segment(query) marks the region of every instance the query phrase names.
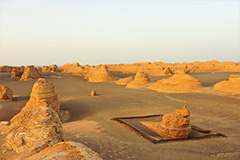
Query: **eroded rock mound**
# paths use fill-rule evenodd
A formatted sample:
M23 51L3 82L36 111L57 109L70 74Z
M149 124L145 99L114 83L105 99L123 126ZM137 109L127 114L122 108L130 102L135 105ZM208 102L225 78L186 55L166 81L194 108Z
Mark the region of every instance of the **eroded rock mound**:
M17 77L21 77L24 71L24 67L23 69L19 68L13 68L11 74L11 78Z
M6 86L1 85L0 88L0 100L12 100L12 97L13 93L11 89Z
M129 83L126 87L129 88L134 88L147 85L148 84L150 80L147 75L143 72L137 72L137 73L133 81Z
M214 85L214 90L218 91L223 92L229 93L240 94L240 75L230 75L229 80L227 81L222 81Z
M141 122L142 124L146 126L150 129L157 133L161 136L170 139L183 139L188 137L188 136L191 132L191 126L189 125L190 121L190 117L189 119L190 114L189 110L188 110L185 105L182 110L177 110L169 114L164 115L161 122Z
M59 69L57 65L56 64L52 64L54 65L46 66L41 67L43 73L44 72L59 72Z
M61 142L52 146L49 147L34 155L27 159L28 160L40 160L38 159L44 160L48 160L53 159L60 160L102 160L102 159L99 154L93 151L89 148L88 148L84 145L80 143L67 141L68 142Z
M185 71L176 71L174 75L172 77L165 79L165 78L160 80L148 87L148 89L153 90L159 92L174 93L185 92L194 91L202 88L202 86L199 80L196 79L187 74L185 74Z
M76 62L77 63L66 64L61 67L61 73L67 75L71 75L84 76L85 74L85 68L80 65L80 64Z
M100 66L100 68L95 70L96 71L92 71L90 75L87 77L89 82L97 82L112 81L117 80L118 78L110 73L109 71L108 73L108 68L105 66Z
M10 120L11 124L5 131L6 136L4 140L4 144L8 150L12 150L16 152L19 159L19 157L23 158L36 153L47 147L57 143L63 141L62 127L62 123L59 117L58 113L60 109L59 103L57 95L54 90L54 86L45 79L39 78L37 82L33 86L29 101L27 103L23 108L20 113L16 115Z
M36 153L47 147L55 144L59 142L63 141L62 127L62 123L57 113L53 109L49 103L48 105L45 101L40 101L36 103L29 101L23 109L15 116L11 120L11 125L7 128L5 132L6 136L4 140L4 145L8 150L12 150L16 152L18 156L16 157L23 157L21 158L27 157Z
M42 77L43 77L43 73L42 73L41 69L39 69L35 68L32 64L32 66L27 66L24 70L24 72L21 77L20 81L23 81L32 79L36 79Z
M30 98L28 103L33 103L31 104L38 103L40 101L44 101L48 103L46 104L51 104L51 106L58 114L60 110L60 102L58 100L58 96L55 91L55 86L51 83L46 80L47 79L39 78L38 81L36 81L32 89L32 94L31 92Z
M132 77L125 77L127 78L122 78L118 80L117 80L116 84L121 85L126 85L133 81L135 79Z
M91 96L96 96L97 94L95 90L94 89L91 93Z

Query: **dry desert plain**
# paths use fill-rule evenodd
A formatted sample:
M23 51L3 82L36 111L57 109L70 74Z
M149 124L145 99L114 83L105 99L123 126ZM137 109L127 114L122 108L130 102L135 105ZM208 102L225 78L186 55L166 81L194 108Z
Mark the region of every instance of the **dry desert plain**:
M89 82L80 76L69 76L58 73L45 72L45 78L55 86L55 90L59 97L62 109L69 110L71 117L68 121L63 123L64 140L69 141L80 142L99 154L103 159L110 160L120 159L127 160L150 160L169 159L171 160L216 159L220 160L225 159L240 159L240 95L224 94L213 90L214 84L224 80L228 80L230 74L240 74L239 72L201 73L188 73L193 77L199 80L202 84L203 88L197 91L181 93L160 93L155 91L149 90L145 87L133 88L125 88L125 86L117 85L115 81L105 82ZM167 114L177 109L181 109L185 104L191 112L191 119L190 123L201 128L218 132L227 137L202 138L204 139L174 141L154 144L127 127L115 121L109 119L119 117L140 116L158 114ZM37 79L25 81L19 81L10 77L12 73L0 73L0 78L1 84L7 86L12 89L13 93L14 101L0 101L0 121L8 121L22 109L28 100L33 86ZM151 83L170 76L149 76ZM124 78L125 77L134 76L134 74L120 73L112 73L116 76ZM96 91L98 95L93 97L89 96L92 90ZM0 126L0 130L4 130L4 126Z

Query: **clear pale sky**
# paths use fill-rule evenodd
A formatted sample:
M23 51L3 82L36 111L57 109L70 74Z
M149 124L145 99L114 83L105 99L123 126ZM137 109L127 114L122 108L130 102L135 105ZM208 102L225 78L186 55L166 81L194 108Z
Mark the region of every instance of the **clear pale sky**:
M153 61L174 62L186 62L215 60L222 61L229 61L240 62L240 27L239 23L240 17L239 12L240 0L0 0L0 65L47 65L54 64L61 65L67 63L79 62L81 64L91 64L128 63Z

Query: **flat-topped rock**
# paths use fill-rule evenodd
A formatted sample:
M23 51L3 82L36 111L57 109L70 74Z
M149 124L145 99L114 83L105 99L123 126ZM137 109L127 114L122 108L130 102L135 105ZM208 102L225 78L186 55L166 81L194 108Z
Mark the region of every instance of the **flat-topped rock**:
M148 89L153 90L158 92L173 93L186 92L198 90L202 88L203 88L202 85L199 80L196 79L187 74L186 74L182 71L176 71L176 74L171 77L166 79L164 78L149 86Z
M214 85L214 90L226 93L235 94L240 94L240 75L230 75L229 80L227 81L222 81Z

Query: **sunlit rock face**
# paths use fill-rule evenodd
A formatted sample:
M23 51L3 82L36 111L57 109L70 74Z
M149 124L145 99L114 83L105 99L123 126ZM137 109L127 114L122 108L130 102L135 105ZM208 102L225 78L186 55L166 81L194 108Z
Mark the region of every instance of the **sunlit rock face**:
M44 76L41 69L39 69L35 68L32 64L32 66L27 66L24 70L24 72L21 77L20 81L30 80L32 79L36 79Z
M164 78L149 86L148 89L153 90L159 92L173 93L186 92L198 90L202 88L203 88L199 80L196 79L187 74L185 74L185 71L182 71L180 70L175 72L175 73L176 74L171 77L166 79Z
M117 77L113 75L109 72L107 67L105 66L100 66L100 68L98 69L96 69L92 71L91 72L88 76L87 78L89 82L99 82L110 81L114 81L118 79Z
M136 76L135 76L134 80L127 84L129 85L125 86L128 88L134 88L143 86L147 85L150 81L150 80L147 75L143 72L137 72Z
M240 94L240 75L230 75L229 80L227 81L222 81L214 85L214 90L227 93Z
M46 148L40 152L28 158L27 160L40 160L38 159L45 160L55 159L58 160L102 160L102 159L99 154L93 151L89 148L88 148L84 145L80 143L67 141L68 142L61 142L50 147Z
M125 77L127 78L122 78L116 81L116 84L121 85L126 85L133 81L135 79L132 77Z
M62 123L59 117L58 113L60 109L58 100L56 94L54 90L54 86L45 79L40 78L33 86L31 95L29 100L22 110L10 120L11 124L5 131L6 136L4 140L4 144L8 150L12 150L16 152L18 156L23 158L36 153L47 147L57 143L63 141Z
M11 89L9 87L1 85L0 88L0 100L12 100L12 97L13 93Z
M179 110L177 110L169 114L164 115L161 122L141 122L142 124L146 126L150 129L157 133L163 137L170 139L182 139L187 138L190 133L191 133L190 118L189 119L190 114L189 110L184 105L183 109Z

